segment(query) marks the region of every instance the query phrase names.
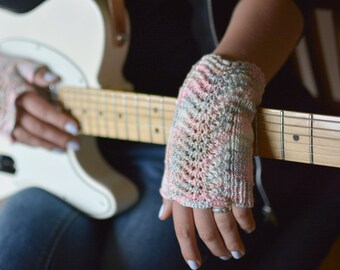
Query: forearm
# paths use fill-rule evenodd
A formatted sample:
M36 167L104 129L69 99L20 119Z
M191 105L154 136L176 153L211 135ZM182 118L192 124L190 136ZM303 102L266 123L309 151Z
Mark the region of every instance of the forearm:
M300 36L303 29L303 17L295 3L291 0L241 0L235 9L229 25L221 41L214 52L229 60L237 60L253 62L260 67L265 76L267 83L271 79L284 63L294 48Z

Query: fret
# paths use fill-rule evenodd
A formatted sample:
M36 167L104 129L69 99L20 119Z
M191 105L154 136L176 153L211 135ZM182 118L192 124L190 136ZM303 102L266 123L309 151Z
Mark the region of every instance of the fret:
M138 96L136 95L134 95L135 107L136 124L137 130L137 141L140 141L141 139L140 132L141 134L140 129L140 123L138 113L139 105L138 100Z
M135 94L128 93L124 93L124 112L125 116L126 132L127 137L128 135L128 140L135 141L140 141L139 135L139 131L140 127L138 125L138 120L139 122L138 116L138 112L136 107L136 103L137 99Z
M108 93L103 93L103 95L101 95L102 99L102 105L101 105L103 113L105 117L105 121L104 125L106 136L107 137L108 137L111 135L110 132L109 122L110 123L109 119L108 102Z
M115 138L119 138L119 133L118 122L118 118L117 103L118 103L117 100L117 94L115 93L114 92L112 96L113 110L114 121L115 131Z
M90 123L88 116L88 112L87 101L84 97L88 97L82 93L78 93L77 97L80 101L79 114L81 114L81 132L88 135ZM83 90L83 92L86 92L88 90ZM75 108L73 108L73 111L75 111Z
M87 135L100 136L161 144L165 144L168 138L177 101L173 98L150 95L130 93L92 89L84 90L77 88L68 88L62 87L58 94L66 108L72 108L72 112L79 121L82 127L81 132ZM262 157L316 164L340 167L340 117L318 115L260 108L254 120L255 135L254 146L254 153Z
M128 122L128 116L126 106L127 106L126 101L126 94L123 94L122 97L122 104L124 115L124 123L125 127L126 139L130 140L129 139L129 135Z
M100 132L100 126L98 114L98 104L97 97L92 94L90 96L90 114L89 114L91 118L90 118L92 125L91 123L93 130L93 134L100 135L99 130Z
M166 142L168 141L170 128L172 124L172 119L173 119L176 106L176 99L167 97L163 97L164 109L164 117L163 115L164 122Z
M106 116L106 126L108 137L113 138L115 137L114 120L114 116L112 106L112 93L108 93L110 92L103 94L103 98L105 106Z
M138 117L140 132L140 138L142 142L152 142L152 140L150 132L150 116L149 111L148 96L144 94L140 94L138 97L138 105L139 103L138 112Z
M89 127L90 135L92 135L96 134L96 130L95 128L96 122L92 120L95 118L95 111L93 107L94 106L92 98L89 94L88 96L87 94L86 99L87 105L86 103L88 113Z
M120 94L116 95L117 105L117 123L119 132L119 136L118 138L123 140L127 139L127 135L126 130L127 132L126 125L126 117L124 103L124 94L122 93L118 93Z
M103 120L103 132L105 133L105 137L110 137L109 123L108 119L109 115L108 114L107 97L107 93L101 93L99 96L100 102L99 106L102 113ZM101 91L100 89L99 91Z
M281 138L280 136L281 140L281 159L284 160L285 160L285 153L284 136L284 111L281 110L280 113L280 130Z
M149 127L150 138L150 142L154 142L153 138L152 125L151 110L151 103L150 96L147 96L147 100L148 112L148 119L149 125L148 129Z
M285 125L284 129L285 135L285 140L286 160L293 161L302 161L306 163L310 163L310 118L309 114L304 113L294 112L285 111ZM287 157L288 150L290 152Z
M309 140L310 152L309 150L310 154L310 163L312 164L314 163L314 159L313 144L313 115L311 114L309 114Z
M164 112L162 108L162 98L158 96L150 96L150 114L151 124L150 128L152 132L152 142L154 143L163 144L164 142L164 125L162 115Z
M94 104L95 111L94 109L94 114L97 119L96 124L96 132L97 136L102 137L106 137L107 135L102 127L105 126L105 119L103 119L103 113L101 109L100 103L101 95L97 95L93 94L92 99L94 100L93 104Z

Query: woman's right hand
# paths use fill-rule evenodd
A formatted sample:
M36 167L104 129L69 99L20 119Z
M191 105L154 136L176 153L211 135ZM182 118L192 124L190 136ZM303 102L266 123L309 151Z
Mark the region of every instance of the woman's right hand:
M16 67L16 74L11 74L6 78L11 78L17 82L19 81L21 85L16 85L17 88L25 88L30 91L24 91L15 99L16 113L15 125L12 131L11 135L14 140L35 147L42 147L55 152L62 152L68 148L75 150L79 150L79 143L76 136L79 130L79 124L72 116L61 110L50 103L38 93L37 88L47 88L51 85L59 81L59 77L51 72L45 67L39 67L38 69L36 64L25 60L18 60ZM17 61L15 58L13 61Z
M55 107L46 100L35 91L28 91L19 96L16 101L17 115L16 124L12 133L13 138L17 141L23 143L33 146L39 146L57 152L61 152L68 148L75 150L79 150L79 143L76 137L79 129L79 126L76 120L68 114ZM57 81L58 77L46 69L42 68L38 70L34 76L33 83L29 86L34 88L39 87L46 88Z

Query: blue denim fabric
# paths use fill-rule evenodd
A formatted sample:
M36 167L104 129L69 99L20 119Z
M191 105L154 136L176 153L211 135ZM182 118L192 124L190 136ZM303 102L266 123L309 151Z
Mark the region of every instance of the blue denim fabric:
M84 216L74 209L58 199L43 190L32 188L23 191L15 195L5 203L0 212L0 269L9 270L42 269L98 269L100 250L100 245L102 238L101 231L96 228L98 221L93 220ZM83 256L87 256L84 261Z
M128 270L151 269L174 270L189 269L181 256L171 219L165 222L158 221L158 212L161 205L161 198L158 191L163 171L164 148L162 146L102 141L101 148L108 161L137 184L141 192L141 199L132 209L111 219L103 221L94 220L83 215L63 202L44 191L37 189L24 190L10 198L0 210L0 270L12 270L50 269L55 270L100 270ZM203 270L236 269L300 269L315 269L326 253L338 233L339 223L339 197L335 196L330 199L319 200L322 196L316 197L314 191L308 191L303 181L299 184L295 178L312 176L316 179L323 174L315 174L319 169L309 169L310 173L303 167L297 169L292 165L269 161L265 177L270 180L264 182L269 188L269 195L280 222L277 227L263 221L261 214L261 201L256 192L254 213L257 221L257 230L251 235L242 234L247 251L243 259L225 262L211 255L200 241L199 244L203 254ZM270 170L282 172L273 180L270 176ZM299 186L303 186L305 193L302 197ZM314 181L320 195L321 190ZM325 194L331 194L328 188Z

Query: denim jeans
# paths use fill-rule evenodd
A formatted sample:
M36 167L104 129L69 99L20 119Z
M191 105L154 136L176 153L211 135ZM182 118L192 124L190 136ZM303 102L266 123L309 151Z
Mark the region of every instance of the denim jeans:
M109 220L95 220L85 216L55 197L40 189L27 189L12 196L0 210L0 269L9 270L51 269L56 270L112 269L119 270L155 269L174 270L189 269L181 256L179 246L176 240L171 218L164 222L159 221L158 212L161 205L161 198L158 192L163 171L164 147L153 145L115 142L102 140L99 146L109 162L135 182L141 191L140 201L131 209ZM256 191L254 213L257 223L257 230L249 236L241 232L248 253L240 260L230 260L226 262L212 256L203 244L199 242L203 260L202 269L210 270L229 269L315 269L325 255L338 233L339 223L339 196L327 196L322 200L306 187L304 195L300 193L299 186L306 186L303 181L298 185L296 178L312 175L317 178L322 176L322 172L316 175L317 169L311 169L312 173L306 173L305 166L283 165L279 162L266 161L269 165L265 178L270 179L270 171L281 172L274 178L264 182L269 188L269 195L279 220L277 227L264 221L261 212L261 199ZM320 189L316 180L316 188Z

